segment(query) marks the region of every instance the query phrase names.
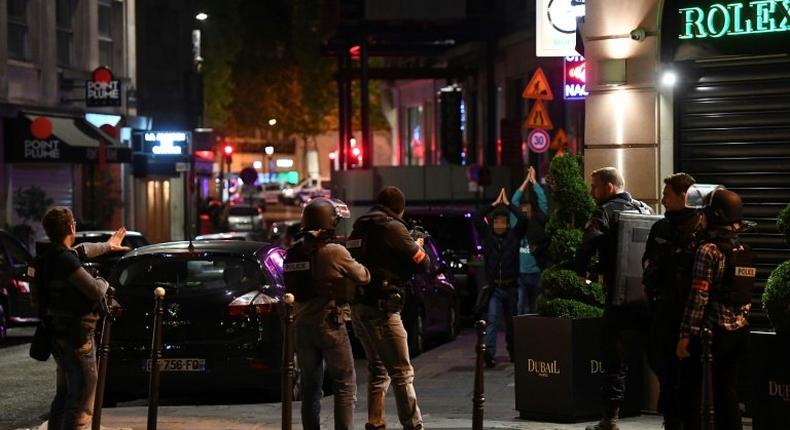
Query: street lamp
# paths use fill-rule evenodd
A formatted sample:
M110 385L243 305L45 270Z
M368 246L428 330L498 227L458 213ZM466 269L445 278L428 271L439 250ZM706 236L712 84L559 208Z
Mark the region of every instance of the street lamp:
M275 126L277 124L277 120L275 118L271 118L270 120L269 118L268 124L271 126Z
M271 177L272 169L271 160L274 153L274 146L269 145L264 147L264 152L267 157L267 173L269 177L269 181L271 182Z

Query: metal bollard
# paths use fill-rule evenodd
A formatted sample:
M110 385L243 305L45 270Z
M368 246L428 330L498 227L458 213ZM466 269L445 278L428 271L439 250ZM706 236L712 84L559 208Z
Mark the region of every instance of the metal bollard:
M712 348L713 336L712 331L708 328L701 329L702 347L702 430L715 430L715 424L714 395L713 388L713 357Z
M486 326L486 322L482 320L478 320L475 325L477 330L476 358L475 375L473 401L473 419L472 430L483 430L485 396L484 389L484 357L486 350L484 339Z
M294 296L290 293L284 294L285 311L283 321L283 346L281 402L282 400L282 422L281 426L283 430L291 430L292 426L292 410L293 394L292 389L295 372L294 359L293 332L294 315L293 310Z
M111 287L107 291L106 300L107 306L105 310L106 313L103 319L99 352L98 362L97 383L94 401L94 406L92 424L92 430L100 430L101 426L101 419L104 396L108 357L111 332L111 327L115 317L110 313L115 289Z
M162 357L162 324L163 310L162 303L165 296L165 290L159 286L154 292L155 298L154 317L153 336L151 354L148 406L147 427L148 430L156 430L159 398L160 374L159 363Z

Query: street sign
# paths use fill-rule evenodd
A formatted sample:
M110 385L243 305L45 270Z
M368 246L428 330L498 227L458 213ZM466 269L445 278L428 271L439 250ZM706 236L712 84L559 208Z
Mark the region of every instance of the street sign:
M536 153L542 153L546 151L549 147L550 138L548 133L543 129L538 128L531 131L528 136L528 146L530 150Z
M547 79L541 67L538 67L522 94L522 98L544 100L553 100L553 93L550 87Z
M553 130L553 125L545 106L539 98L533 105L526 122L526 128L534 129L541 128L547 130Z
M561 156L565 151L568 147L569 141L566 134L563 129L559 129L551 142L551 146L550 146L552 150L556 151L556 156Z

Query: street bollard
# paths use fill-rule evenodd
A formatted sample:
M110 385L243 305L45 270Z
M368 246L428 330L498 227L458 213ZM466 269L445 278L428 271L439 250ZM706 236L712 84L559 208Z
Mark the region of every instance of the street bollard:
M149 391L148 403L147 430L156 430L159 398L160 374L159 363L162 357L162 325L163 309L162 304L165 294L165 290L159 287L154 290L155 300L154 314L153 335L151 353Z
M708 328L703 328L701 332L702 344L702 428L704 430L715 430L715 424L714 395L713 388L713 357L712 348L713 336L712 331Z
M484 357L486 350L484 339L486 326L486 321L480 320L476 322L477 335L475 375L473 401L473 419L472 430L483 430L485 396L484 389Z
M92 424L92 430L100 430L101 426L101 419L104 396L108 357L111 332L111 328L114 318L111 312L111 307L115 289L111 287L107 291L106 300L105 314L103 319L99 352L98 362L97 383L94 401L94 406Z
M282 407L282 422L281 426L283 430L291 430L292 424L293 381L295 373L294 358L293 335L293 329L294 317L293 310L294 296L290 293L286 293L284 296L285 309L283 321L283 348L282 371L282 391L281 395Z

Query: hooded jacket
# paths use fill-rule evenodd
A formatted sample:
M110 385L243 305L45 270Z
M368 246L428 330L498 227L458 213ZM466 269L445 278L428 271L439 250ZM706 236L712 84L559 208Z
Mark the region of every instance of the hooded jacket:
M507 282L509 286L516 287L515 281L519 274L520 261L519 254L519 246L528 226L528 220L512 204L506 208L511 213L504 216L514 215L517 220L515 226L509 226L503 235L495 234L492 227L484 219L497 208L489 205L485 211L478 213L475 220L478 231L483 238L484 258L487 280L490 286L503 285Z

